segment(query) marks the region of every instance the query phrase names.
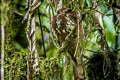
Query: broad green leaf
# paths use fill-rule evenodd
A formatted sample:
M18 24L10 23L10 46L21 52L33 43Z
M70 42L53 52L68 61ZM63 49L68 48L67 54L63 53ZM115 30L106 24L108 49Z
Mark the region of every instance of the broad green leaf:
M103 23L105 30L106 40L110 48L113 49L115 48L115 44L116 40L115 39L116 35L115 26L113 20L113 15L109 15L111 16L103 16ZM111 13L111 12L110 11L110 13Z
M113 9L111 9L108 11L108 9L105 6L104 2L101 2L100 8L101 8L101 11L104 15L102 15L103 16L103 19L102 20L103 20L104 31L105 30L105 37L106 37L106 41L107 41L108 45L112 51L115 48L115 42L117 41L115 40L116 39L116 31L115 31L115 26L113 21L113 15L110 15L110 14L113 14ZM106 13L107 15L105 15ZM109 15L109 16L108 16Z

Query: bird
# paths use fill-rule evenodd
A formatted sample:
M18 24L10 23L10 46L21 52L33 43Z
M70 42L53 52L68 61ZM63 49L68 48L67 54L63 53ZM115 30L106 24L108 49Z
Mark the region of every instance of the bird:
M77 14L69 8L63 8L59 10L58 9L57 13L52 19L51 23L53 36L57 39L60 46L61 46L63 42L67 39L68 36L72 31L76 26L77 28ZM72 35L73 37L75 36L73 35Z
M59 45L62 49L60 52L60 53L66 51L70 54L75 63L76 63L76 61L75 57L73 57L74 55L77 43L77 26L78 16L76 12L69 8L60 8L62 9L58 10L56 15L54 16L53 17L51 21L52 32L53 36L56 40Z
M75 80L84 80L83 67L82 62L81 62L82 60L81 53L80 49L79 51L77 46L81 46L80 45L79 43L81 42L77 40L80 40L80 38L82 43L82 39L84 34L84 30L81 22L83 22L81 21L85 18L85 14L87 13L82 12L81 15L81 17L78 16L78 13L69 8L62 8L57 11L55 17L54 15L51 21L51 25L53 37L57 40L54 42L57 42L59 44L60 48L58 52L59 54L57 55L61 55L60 54L65 52L66 54L66 51L69 55L71 59L70 61L72 62L74 68ZM82 47L78 47L80 48ZM75 56L76 55L78 56Z

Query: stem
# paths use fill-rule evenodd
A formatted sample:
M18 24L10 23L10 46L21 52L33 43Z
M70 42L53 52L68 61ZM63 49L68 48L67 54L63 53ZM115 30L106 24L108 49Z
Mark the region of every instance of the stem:
M41 33L43 45L44 55L45 59L46 57L46 53L45 46L44 42L45 44L44 39L43 32L41 20L40 16L40 12L38 8L38 14L40 26Z

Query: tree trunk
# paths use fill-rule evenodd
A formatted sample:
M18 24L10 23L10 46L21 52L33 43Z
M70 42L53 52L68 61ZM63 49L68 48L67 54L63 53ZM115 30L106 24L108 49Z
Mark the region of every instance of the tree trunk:
M4 80L4 55L5 51L4 50L5 42L4 39L5 41L5 36L4 27L5 26L1 25L1 80Z
M6 0L2 0L1 3L1 16L0 14L1 22L1 26L0 24L1 28L1 80L7 79L3 76L7 76L6 75L5 71L6 72L5 66L6 64L5 63L7 59L6 60L6 56L9 57L9 55L13 53L14 49L13 46L14 48L13 43L14 45L13 40L13 17L14 19L13 15L14 17L13 13L13 9L12 11L13 3L12 5L13 1L9 0L10 1Z

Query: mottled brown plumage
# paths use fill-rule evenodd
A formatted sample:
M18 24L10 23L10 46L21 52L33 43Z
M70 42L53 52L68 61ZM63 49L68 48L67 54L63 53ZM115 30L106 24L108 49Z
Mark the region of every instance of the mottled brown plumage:
M54 36L58 41L58 42L60 45L61 46L64 41L65 41L67 37L76 26L77 28L77 13L68 8L63 8L59 10L58 9L57 13L53 18L51 22L52 30ZM72 38L71 37L70 41L72 39ZM73 41L75 39L73 38ZM73 35L74 38L74 34Z

